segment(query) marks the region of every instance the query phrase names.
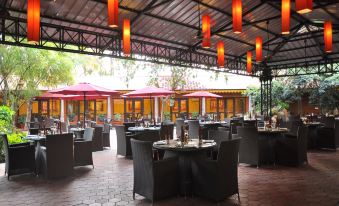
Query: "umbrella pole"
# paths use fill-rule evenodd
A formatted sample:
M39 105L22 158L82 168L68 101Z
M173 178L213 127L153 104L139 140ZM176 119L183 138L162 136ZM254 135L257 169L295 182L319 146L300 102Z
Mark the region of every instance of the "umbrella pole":
M151 123L153 118L152 109L152 103L151 94L150 97L150 107L151 119Z
M86 92L84 92L84 115L83 122L83 126L85 129L86 115L86 111L87 107L86 100Z

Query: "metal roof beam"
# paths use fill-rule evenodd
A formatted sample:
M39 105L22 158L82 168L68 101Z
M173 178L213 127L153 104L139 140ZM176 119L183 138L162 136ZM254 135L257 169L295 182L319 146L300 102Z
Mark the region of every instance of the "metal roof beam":
M157 1L158 0L153 0L148 4L147 4L145 8L134 17L131 21L131 25L133 25L133 24L140 16L146 12L146 9L148 9L154 5Z

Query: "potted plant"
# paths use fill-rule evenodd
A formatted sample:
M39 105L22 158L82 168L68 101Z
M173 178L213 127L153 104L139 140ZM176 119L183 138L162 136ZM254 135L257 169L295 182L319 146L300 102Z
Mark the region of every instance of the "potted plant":
M18 117L17 124L18 122L18 127L22 129L23 129L25 125L26 117L25 115L21 115Z
M98 115L98 119L100 122L104 122L106 117L106 114L100 114Z
M171 118L170 112L164 112L164 120L170 120Z
M72 113L68 114L68 116L69 122L73 122L74 121L74 117L77 115L75 113Z
M193 119L197 119L199 117L199 113L197 112L192 112L191 118Z
M113 121L114 119L114 124L120 124L121 123L121 119L122 117L120 113L116 113L115 115L114 113L114 117Z

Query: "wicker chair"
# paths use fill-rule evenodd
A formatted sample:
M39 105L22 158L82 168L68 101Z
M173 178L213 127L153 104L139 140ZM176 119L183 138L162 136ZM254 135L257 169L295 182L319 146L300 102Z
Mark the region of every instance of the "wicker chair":
M94 130L94 128L86 128L84 133L84 137L83 140L75 140L74 143L74 166L78 166L93 165L93 169L94 167L92 153L92 141Z
M239 127L237 128L238 132L237 136L241 138L242 138L240 143L239 154L239 162L257 166L257 167L264 162L268 162L270 158L269 147L269 143L264 139L260 138L256 128L250 127Z
M286 138L278 140L276 146L276 163L278 164L290 166L298 166L304 163L304 162L308 162L307 157L307 146L308 128L304 126L298 127L297 138Z
M8 181L10 177L10 176L19 174L30 173L34 173L36 172L35 161L35 147L29 143L23 143L11 145L10 146L8 142L7 135L5 134L0 134L2 138L5 157L5 174L7 174Z
M229 135L229 131L215 130L209 130L208 133L208 139L213 140L217 143L217 147L214 147L213 150L212 154L213 159L216 159L218 154L219 147L222 141L225 141L230 139Z
M192 162L193 188L194 194L203 197L219 202L232 195L238 194L238 200L240 201L238 185L238 159L240 139L233 140L222 141L220 144L217 160L213 160L207 159L203 160L201 159L193 161Z
M184 127L184 119L179 118L177 119L176 120L176 135L178 138L181 137L181 129L183 125Z
M123 125L115 125L116 134L117 138L117 155L125 156L125 157L129 158L132 156L130 139L136 135L132 134L126 134L125 126Z
M160 199L177 195L179 190L178 183L178 162L177 158L171 158L159 161L154 161L152 157L152 142L142 141L131 139L131 143L133 158L134 179L133 192L133 200L135 197L135 193L136 193L145 197L153 202Z
M110 147L110 135L111 125L107 123L105 123L103 129L102 137L103 141L103 147Z
M41 167L42 165L42 174L49 179L54 178L66 177L73 174L74 158L74 152L73 148L74 148L73 136L70 132L65 134L49 135L46 136L46 147L40 147L39 151L42 162Z
M317 147L320 148L331 149L336 150L339 146L339 120L334 120L334 118L331 122L331 120L326 120L325 125L326 126L317 129ZM332 122L333 120L333 124Z
M199 124L199 120L189 120L188 123L189 129L188 131L190 140L191 139L198 139L199 137L199 129L200 125Z
M92 151L102 151L103 149L103 139L102 135L103 131L103 127L99 126L95 126L94 128L94 132L92 142Z

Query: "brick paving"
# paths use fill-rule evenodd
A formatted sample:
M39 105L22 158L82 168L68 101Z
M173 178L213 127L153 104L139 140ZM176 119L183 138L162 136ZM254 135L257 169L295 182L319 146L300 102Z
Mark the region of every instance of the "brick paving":
M132 197L133 173L132 160L128 160L122 157L116 157L115 144L115 132L112 131L111 136L113 144L112 149L108 149L100 152L95 152L93 158L94 158L95 170L91 166L75 168L73 176L65 179L57 180L48 180L30 175L25 175L13 176L9 182L4 175L4 164L0 164L0 206L19 205L115 205L151 205L151 203L140 196L136 195L136 201ZM317 151L308 152L309 164L298 168L291 168L279 166L265 166L258 169L255 167L250 167L246 165L240 164L239 169L239 185L241 202L239 203L234 195L218 205L248 205L253 206L257 205L292 206L317 206L322 205L335 206L339 205L339 152ZM185 206L214 205L217 203L196 197L189 197L186 199L182 197L174 197L174 198L163 200L155 203L155 205L175 205Z

